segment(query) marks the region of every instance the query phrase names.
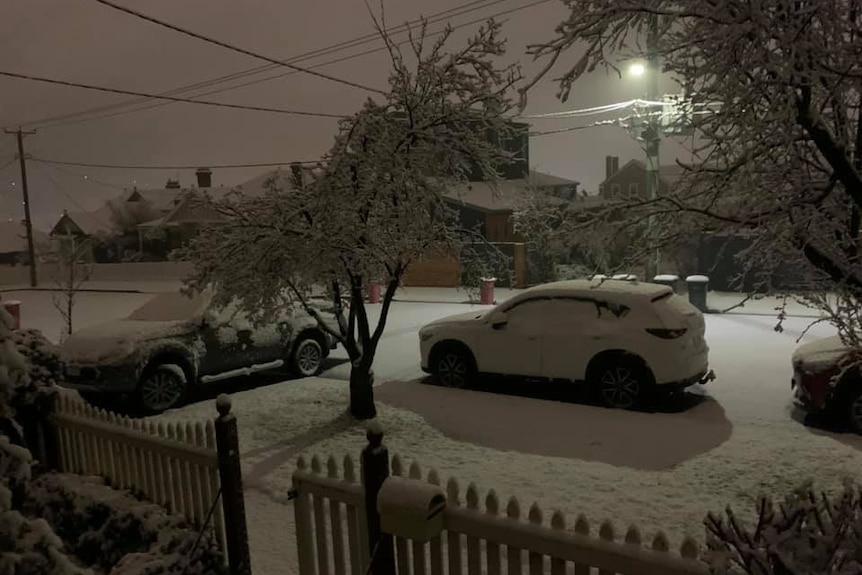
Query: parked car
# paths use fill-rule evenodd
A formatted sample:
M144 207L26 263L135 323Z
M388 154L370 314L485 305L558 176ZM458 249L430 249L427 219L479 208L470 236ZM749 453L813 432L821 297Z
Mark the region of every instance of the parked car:
M299 376L312 376L320 371L323 360L336 345L335 340L319 327L316 320L302 310L292 310L264 325L255 325L234 305L218 309L212 305L212 294L204 293L189 297L177 292L158 295L125 318L75 331L61 347L66 385L90 395L122 395L134 397L137 406L149 412L156 413L180 405L192 387L287 365Z
M445 318L426 325L419 332L422 369L438 378L445 385L461 386L478 373L580 382L585 382L600 401L611 407L631 408L653 390L674 391L715 378L708 366L708 347L704 339L705 325L702 314L668 287L658 284L611 280L571 280L545 284L530 288L484 313L473 312Z
M791 386L797 403L811 412L825 417L835 423L848 426L857 433L862 434L862 376L859 369L852 365L851 356L852 350L845 345L838 335L813 341L799 346L792 355L793 376Z

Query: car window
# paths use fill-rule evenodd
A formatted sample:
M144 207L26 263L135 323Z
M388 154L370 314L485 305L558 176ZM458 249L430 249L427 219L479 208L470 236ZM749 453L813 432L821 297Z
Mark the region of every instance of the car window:
M626 317L630 313L631 309L627 306L613 302L600 301L596 303L598 311L598 318L606 320L619 320Z
M126 319L136 321L180 321L191 320L203 312L207 304L207 298L199 294L192 297L187 296L179 292L172 292L158 295L142 306L133 311Z

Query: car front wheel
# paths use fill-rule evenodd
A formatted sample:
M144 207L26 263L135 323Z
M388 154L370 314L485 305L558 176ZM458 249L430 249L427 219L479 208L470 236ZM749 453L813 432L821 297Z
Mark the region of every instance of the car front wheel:
M159 413L177 406L182 402L186 395L188 384L185 373L180 365L172 364L161 364L147 369L141 380L138 393L141 405L147 412Z
M433 371L438 381L444 385L451 387L463 387L468 384L473 375L472 358L464 351L454 348L445 349L436 355L433 367Z
M323 360L323 351L321 345L316 339L310 337L302 339L298 342L293 353L292 364L292 368L297 375L304 377L308 377L316 375L321 371Z

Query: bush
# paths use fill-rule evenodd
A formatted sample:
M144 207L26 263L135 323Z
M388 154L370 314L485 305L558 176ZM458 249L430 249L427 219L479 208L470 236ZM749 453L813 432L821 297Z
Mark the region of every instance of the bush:
M710 513L706 520L708 552L705 557L713 573L719 574L784 575L845 575L862 573L862 499L856 486L848 484L842 495L832 499L825 494L817 495L808 483L789 495L776 511L770 497L761 498L758 507L759 519L753 532L739 522L730 508L726 510L726 518Z
M54 528L76 558L100 572L113 575L148 574L181 574L188 575L218 573L222 571L222 556L210 531L198 539L199 533L188 526L182 517L169 515L158 505L136 499L131 494L113 489L103 484L100 479L53 473L36 478L30 486L30 497L25 513L43 516Z

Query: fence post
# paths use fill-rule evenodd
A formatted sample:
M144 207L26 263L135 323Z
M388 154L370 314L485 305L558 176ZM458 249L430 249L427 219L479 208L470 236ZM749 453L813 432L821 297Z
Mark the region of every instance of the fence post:
M377 508L378 493L389 473L389 457L388 450L382 442L384 433L381 425L377 422L373 422L368 426L367 435L368 445L362 450L362 477L363 481L370 559L370 573L377 575L396 575L393 537L382 532L379 514Z
M244 500L236 418L231 412L231 401L228 395L220 394L215 403L220 416L215 420L219 473L221 485L226 540L230 575L251 575L250 558Z

